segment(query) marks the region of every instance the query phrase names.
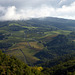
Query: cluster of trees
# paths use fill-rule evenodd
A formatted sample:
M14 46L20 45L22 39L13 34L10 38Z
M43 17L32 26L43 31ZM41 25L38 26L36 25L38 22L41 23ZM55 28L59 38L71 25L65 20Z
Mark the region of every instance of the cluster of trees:
M69 60L66 62L62 63L62 62L59 64L53 67L47 68L49 67L36 67L38 66L31 67L27 65L19 60L12 56L11 57L6 55L7 54L2 53L0 49L0 75L75 75L75 60Z
M0 49L0 75L41 75L42 74L43 75L43 71L42 73L43 68L41 67L30 67L24 63L15 58L16 57L10 56L12 57L5 55L7 54L2 53Z
M15 31L19 31L24 29L28 29L26 28L24 28L20 26L12 25L14 26L10 26L9 25L8 30Z
M72 41L68 39L68 37L64 35L58 35L58 36L54 37L52 41L50 41L48 43L44 44L45 47L47 48L45 50L38 53L35 56L39 57L40 58L44 57L44 58L50 58L51 59L52 58L53 60L54 56L56 57L56 56L63 56L64 54L67 54L71 52L71 50L75 50L75 43ZM53 58L52 58L53 57Z
M68 36L70 39L75 40L75 32L71 32Z
M49 75L75 75L75 60L69 60L66 62L62 63L62 62L59 64L53 67L49 68L44 68L43 73Z
M2 34L4 33L0 33L0 40L3 40L5 37L6 36Z
M12 43L0 43L0 49L7 49L12 46Z
M45 48L45 49L41 51L34 55L37 57L42 60L40 61L47 64L42 64L43 66L47 66L47 68L49 64L49 66L52 65L52 66L58 64L60 60L61 61L65 61L63 60L64 58L62 57L66 56L66 59L69 55L69 59L73 54L74 52L75 54L75 42L71 41L67 36L63 35L59 35L55 37L54 36L53 40L51 40L47 43L44 44ZM74 56L73 55L73 57L74 57ZM58 58L59 58L59 59L58 60ZM61 58L62 58L62 59L61 60ZM37 63L38 65L38 62Z

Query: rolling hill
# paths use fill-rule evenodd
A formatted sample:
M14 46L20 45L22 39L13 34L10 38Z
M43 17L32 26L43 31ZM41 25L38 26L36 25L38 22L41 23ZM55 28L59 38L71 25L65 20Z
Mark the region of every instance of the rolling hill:
M27 20L11 21L1 21L0 24L0 48L3 52L7 54L7 55L14 56L23 61L23 62L27 62L28 65L35 65L49 61L54 60L59 57L59 58L64 56L65 55L71 54L71 55L75 53L75 47L74 49L75 43L74 33L75 27L75 21L73 20L62 19L60 18L46 17L48 18L38 18ZM65 47L66 45L66 49ZM63 40L65 41L62 41Z

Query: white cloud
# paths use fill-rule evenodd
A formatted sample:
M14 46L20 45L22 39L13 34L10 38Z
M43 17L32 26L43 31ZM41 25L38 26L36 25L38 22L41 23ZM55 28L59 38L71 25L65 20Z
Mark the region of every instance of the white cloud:
M46 17L58 17L70 19L75 19L75 9L74 11L75 7L75 2L74 2L68 6L66 5L64 5L60 8L55 8L50 6L50 7L46 5L41 5L43 6L39 7L33 9L32 7L23 9L19 9L15 7L17 6L12 6L5 8L7 7L4 7L0 6L0 12L3 12L4 14L0 16L0 20L19 20L33 18Z
M2 16L1 16L0 20L19 20L20 18L20 13L19 15L16 11L16 7L14 6L10 6L12 7L8 7L6 10L5 14Z
M56 9L57 16L59 16L63 18L75 19L75 9L74 11L75 7L75 2L74 2L69 6L65 6L65 5L61 7L63 8L60 8Z
M68 0L60 0L59 5L60 5Z

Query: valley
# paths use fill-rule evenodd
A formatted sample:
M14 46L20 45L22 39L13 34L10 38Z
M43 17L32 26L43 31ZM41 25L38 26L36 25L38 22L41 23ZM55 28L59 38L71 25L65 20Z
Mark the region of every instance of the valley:
M34 65L45 67L52 67L56 65L60 64L61 61L63 63L68 61L69 60L73 60L75 57L75 22L74 20L70 20L57 18L53 18L49 17L51 18L36 19L32 19L24 21L25 20L19 21L10 21L0 22L0 48L4 54L5 53L7 55L16 57L18 59L30 66L36 66Z

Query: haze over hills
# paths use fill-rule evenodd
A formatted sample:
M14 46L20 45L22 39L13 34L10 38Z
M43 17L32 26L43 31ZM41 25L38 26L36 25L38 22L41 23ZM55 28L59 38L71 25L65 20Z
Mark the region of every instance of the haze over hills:
M30 66L36 66L34 65L41 66L43 67L43 71L42 69L39 71L37 69L35 70L39 72L39 74L36 75L39 75L45 73L45 75L55 75L56 73L61 75L63 74L62 71L63 72L67 75L67 73L71 72L71 70L68 70L72 68L73 68L72 71L74 69L74 65L75 55L75 20L66 19L51 17L48 17L44 18L33 18L28 20L6 21L0 21L0 48L2 51L4 53L10 56L14 56L18 59L27 64ZM63 67L64 66L66 69L62 68L62 69L60 74L59 70L60 72L60 65ZM66 67L66 66L63 65L65 65L68 63L66 62L71 63L71 64ZM56 67L58 67L57 71L55 68ZM33 73L32 68L30 71ZM44 67L48 67L49 68L44 68ZM64 64L60 64L62 62ZM4 62L6 61L4 60L3 60ZM72 62L74 64L72 65L72 64ZM10 59L12 60L11 57ZM6 65L5 62L4 64ZM14 62L13 65L15 64ZM23 66L22 68L24 69ZM22 70L21 68L21 70L20 73ZM8 62L7 60L6 62ZM52 66L56 66L54 67ZM5 70L6 72L6 69ZM24 74L24 71L23 72ZM67 72L68 71L70 72ZM74 74L74 71L73 72Z
M17 23L24 22L22 23L26 22L25 23L29 22L31 25L36 27L39 26L39 27L42 26L48 26L46 27L50 26L55 27L61 29L68 30L72 30L72 32L75 28L75 20L67 19L60 18L52 17L47 17L43 18L34 18L27 20L18 20L14 21L16 20L6 21L5 22L5 23L8 22L8 23L13 22L19 22ZM4 21L0 21L3 22L4 22ZM32 23L31 24L31 22L32 22Z
M42 18L38 19L39 22L42 22L46 24L46 25L50 24L49 25L57 27L61 29L62 28L63 29L68 28L69 29L74 28L75 26L75 20L67 19L60 18L52 17L45 17L47 18ZM32 18L33 22L36 21L38 20L36 19L37 20L33 19ZM74 29L72 29L72 30L73 30Z

